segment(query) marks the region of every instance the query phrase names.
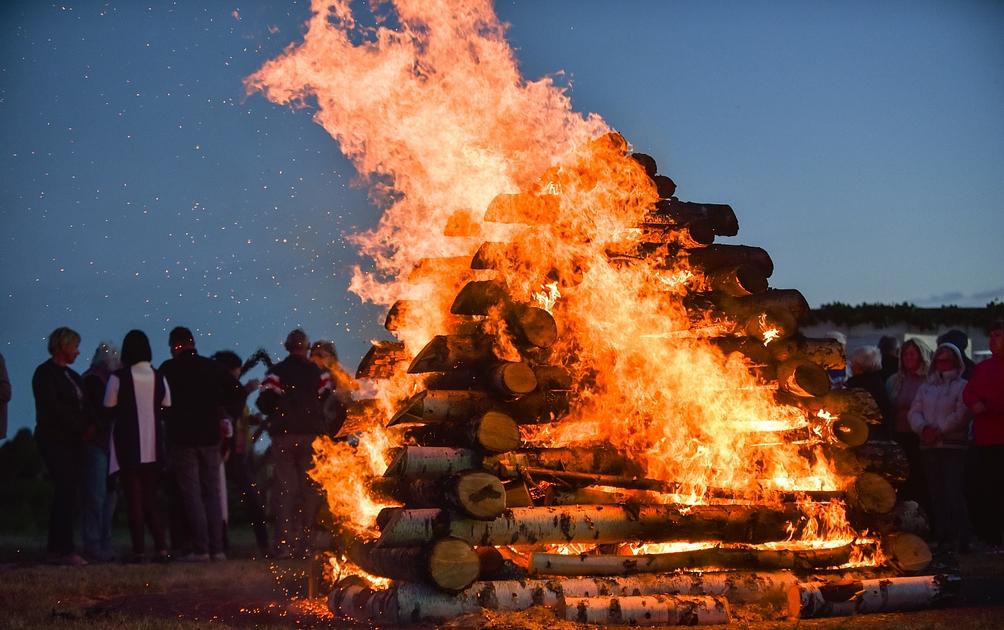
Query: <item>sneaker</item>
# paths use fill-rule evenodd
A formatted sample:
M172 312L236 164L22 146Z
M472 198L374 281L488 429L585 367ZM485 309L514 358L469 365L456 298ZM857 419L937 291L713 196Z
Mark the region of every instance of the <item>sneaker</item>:
M216 561L223 561L227 560L227 557L225 553L221 552L216 552L211 555L211 560Z
M210 561L210 555L207 553L190 553L185 555L178 558L178 561L183 562L201 563Z

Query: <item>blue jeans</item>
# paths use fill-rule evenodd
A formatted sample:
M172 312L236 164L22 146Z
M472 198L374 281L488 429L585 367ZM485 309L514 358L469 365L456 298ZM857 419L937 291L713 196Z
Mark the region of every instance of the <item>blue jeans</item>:
M220 468L221 460L218 446L176 448L170 455L171 464L181 495L189 527L193 552L199 554L223 552L222 527L222 511L220 501L220 491L221 483Z
M93 558L101 558L111 553L111 523L115 502L115 492L108 492L109 455L105 450L90 444L85 444L83 448L83 463L81 513L82 540L84 553Z

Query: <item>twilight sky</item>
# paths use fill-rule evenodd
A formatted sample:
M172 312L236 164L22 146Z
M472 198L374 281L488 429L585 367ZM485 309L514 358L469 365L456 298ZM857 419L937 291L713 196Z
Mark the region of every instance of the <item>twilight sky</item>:
M346 292L350 266L360 261L342 236L373 225L379 215L333 140L305 112L272 105L260 95L245 97L241 80L300 36L308 13L306 2L8 2L0 6L0 343L14 386L10 433L34 423L29 377L46 355L45 338L56 326L69 325L83 334L81 372L101 338L119 342L129 328L144 329L153 342L155 364L167 358L166 332L178 324L193 328L203 354L230 347L243 356L262 345L278 358L286 331L302 325L313 338L334 338L346 366L353 369L372 338L384 337L381 313ZM497 3L526 78L561 72L577 111L597 112L676 181L681 199L732 203L741 222L735 242L764 246L776 261L773 286L799 288L814 306L830 301L982 304L1004 297L1004 176L1004 5L998 2L613 2L553 1Z

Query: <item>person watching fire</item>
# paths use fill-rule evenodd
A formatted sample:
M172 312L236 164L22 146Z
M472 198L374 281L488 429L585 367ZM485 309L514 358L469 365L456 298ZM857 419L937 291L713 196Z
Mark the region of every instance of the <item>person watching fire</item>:
M997 496L1004 484L1004 320L997 320L988 330L990 357L975 366L972 375L963 392L963 401L974 415L973 433L977 470L976 476L979 513L974 520L979 537L990 545L1001 546L1004 527L1004 506Z
M256 406L269 417L269 434L272 444L273 471L272 492L276 508L275 539L275 558L282 559L292 557L306 557L311 553L314 524L322 502L319 488L312 482L307 473L312 464L312 441L325 430L324 404L331 393L331 378L329 372L320 368L308 359L309 339L304 331L296 329L289 333L284 344L289 354L286 358L269 369L262 383Z

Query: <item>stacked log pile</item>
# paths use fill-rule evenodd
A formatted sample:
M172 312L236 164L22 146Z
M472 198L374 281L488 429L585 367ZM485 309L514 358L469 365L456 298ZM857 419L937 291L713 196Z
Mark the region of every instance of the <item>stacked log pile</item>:
M377 342L358 368L359 378L384 378L406 361L408 373L426 375L425 389L402 403L387 425L400 428L405 444L370 491L401 506L384 509L378 518L379 536L353 542L347 555L365 572L395 580L389 589L376 589L355 576L338 581L329 601L332 612L365 623L437 622L481 609L520 610L536 605L552 607L561 618L588 623L686 624L727 623L734 608L756 602L785 602L778 610L790 616L818 616L925 606L947 596L947 577L899 577L924 570L931 556L921 537L927 524L915 504L897 502L895 487L906 479L905 457L896 443L868 440L869 426L882 421L877 405L864 390L831 391L827 370L843 368L843 350L835 340L806 338L797 331L810 309L798 290L768 288L774 262L763 248L715 243L716 237L737 235L738 221L730 205L679 201L673 180L658 173L652 157L634 153L662 197L639 227L647 240L629 251L612 247L606 254L613 260L662 257L670 269L679 260L704 273L708 290L684 299L695 321L726 321L728 333L712 340L725 358L738 352L761 383L775 387L777 402L804 410L803 426L757 434L756 446L766 450L779 443L803 445L806 459L827 457L849 481L841 489L746 493L726 488L707 488L704 503L686 504L676 494L682 488L671 480L647 478L645 467L607 443L549 449L525 441L526 428L559 420L576 405L576 383L563 367L549 363L549 349L559 338L559 323L547 309L514 300L506 284L489 273L507 257L511 243L484 242L472 259L424 260L414 274L446 269L459 288L447 319L450 328L416 352L397 342ZM785 545L807 524L806 507L831 501L844 502L853 527L869 537L828 546ZM522 194L497 196L484 220L532 225L551 221L559 209L552 195ZM828 575L863 555L885 559L864 581ZM402 300L390 308L385 327L393 332L414 305ZM669 552L633 553L639 543L695 543ZM503 349L485 320L504 321L514 343ZM877 604L877 589L896 596Z

